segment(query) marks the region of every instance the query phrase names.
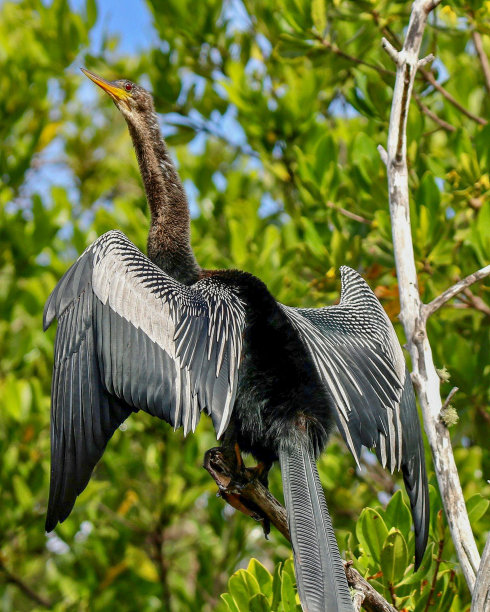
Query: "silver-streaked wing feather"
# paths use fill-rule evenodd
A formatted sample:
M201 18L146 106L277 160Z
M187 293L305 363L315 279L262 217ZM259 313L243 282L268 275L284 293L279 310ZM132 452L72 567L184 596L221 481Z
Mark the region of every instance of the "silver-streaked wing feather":
M114 431L132 411L143 410L168 422L175 428L183 427L185 434L196 427L202 410L210 415L219 438L227 427L236 394L245 320L244 304L234 290L214 277L204 279L190 287L182 285L161 271L120 232L112 231L102 236L87 249L61 279L46 303L44 317L45 330L56 317L58 321L52 391L52 450L50 499L46 526L49 531L68 515L78 494L85 488L93 469Z
M401 468L410 499L416 532L416 562L420 562L427 538L428 526L428 494L423 445L412 385L401 348L392 325L376 296L359 274L345 265L341 269L342 292L339 305L315 309L299 309L282 306L307 347L320 377L335 406L334 416L339 430L358 464L362 445L375 449L380 462L392 472Z

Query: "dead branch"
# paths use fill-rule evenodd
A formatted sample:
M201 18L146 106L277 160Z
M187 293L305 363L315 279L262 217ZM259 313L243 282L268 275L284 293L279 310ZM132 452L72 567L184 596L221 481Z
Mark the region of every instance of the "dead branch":
M427 62L418 58L428 14L439 4L439 0L414 0L406 36L402 49L398 51L384 38L382 44L396 64L397 71L390 118L387 152L387 169L391 220L401 308L400 318L403 324L412 361L413 377L423 414L425 429L433 456L435 469L446 515L457 554L470 591L473 589L480 560L468 516L453 454L448 430L440 420L442 404L440 393L440 381L433 362L431 349L426 330L427 313L432 312L466 286L450 290L425 310L419 293L410 223L406 128L409 107L416 71ZM431 73L421 69L422 74L437 90L442 90ZM468 116L468 112L453 99L453 104ZM481 123L479 117L470 117Z
M422 312L425 320L448 301L476 282L490 275L490 265L489 265L469 275L455 284L444 292L439 296L427 304L422 306Z
M480 567L477 574L473 595L471 610L471 612L484 612L490 610L490 534L487 538L485 547L482 556Z

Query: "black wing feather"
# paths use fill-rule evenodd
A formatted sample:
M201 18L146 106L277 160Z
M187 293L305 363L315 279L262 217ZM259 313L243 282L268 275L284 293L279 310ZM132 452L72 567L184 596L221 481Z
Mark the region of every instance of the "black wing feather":
M241 330L245 323L244 304L230 288L208 279L190 287L181 285L159 270L120 232L110 232L97 240L64 275L46 303L44 317L45 329L57 318L52 394L51 438L52 442L51 481L46 528L49 532L70 513L76 498L87 484L94 468L115 430L133 411L144 410L167 421L176 428L183 425L185 434L196 426L203 408L210 413L219 435L226 428L236 388L241 347ZM216 330L212 309L216 303L223 312L230 329Z
M416 537L416 568L421 561L428 537L429 502L423 443L412 384L400 346L390 321L376 297L367 284L353 269L342 267L342 293L339 305L318 309L298 309L283 307L310 352L321 379L335 402L334 416L340 431L356 460L360 459L361 445L375 449L380 462L392 471L396 468L402 471L412 510Z

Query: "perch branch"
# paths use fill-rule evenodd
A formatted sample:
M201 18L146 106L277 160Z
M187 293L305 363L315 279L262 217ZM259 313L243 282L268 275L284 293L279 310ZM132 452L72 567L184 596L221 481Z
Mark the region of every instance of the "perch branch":
M287 520L286 510L270 492L256 477L256 472L252 469L237 465L236 461L232 460L219 448L213 448L206 452L203 466L210 474L218 486L220 496L228 503L236 509L262 523L266 536L269 532L269 525L273 524L290 543L289 530ZM368 612L397 612L394 608L366 581L358 571L353 568L351 561L343 561L344 568L349 586L357 592L354 600L358 602L362 598L362 606Z
M416 72L420 65L419 52L428 15L440 1L414 0L403 48L397 53L396 76L390 119L387 152L387 168L389 197L394 249L399 288L401 312L400 317L404 327L412 362L413 376L424 418L425 429L432 453L440 491L455 548L469 589L473 591L480 559L469 521L452 449L448 430L439 418L442 405L440 393L440 381L433 362L431 347L427 337L425 309L419 294L410 222L406 129L409 106ZM421 70L427 80L437 88L437 84L431 73ZM449 298L457 293L450 290Z
M490 265L487 266L469 275L455 284L444 292L439 296L427 304L422 307L423 316L425 320L448 301L476 282L490 275Z

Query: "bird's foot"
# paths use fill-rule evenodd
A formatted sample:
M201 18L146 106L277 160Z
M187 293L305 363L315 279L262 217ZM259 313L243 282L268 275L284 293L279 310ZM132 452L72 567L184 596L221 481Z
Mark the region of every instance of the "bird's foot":
M210 474L217 484L219 489L218 494L230 505L244 514L253 518L262 524L266 539L270 531L270 520L250 497L250 489L254 490L254 481L258 480L262 483L265 475L265 484L267 488L267 465L261 462L255 468L246 468L244 464L238 444L234 444L234 452L230 453L223 448L212 448L206 452L203 466Z
M268 487L268 474L272 464L261 461L254 467L249 468L245 468L246 474L249 481L255 480L259 480L265 487Z

